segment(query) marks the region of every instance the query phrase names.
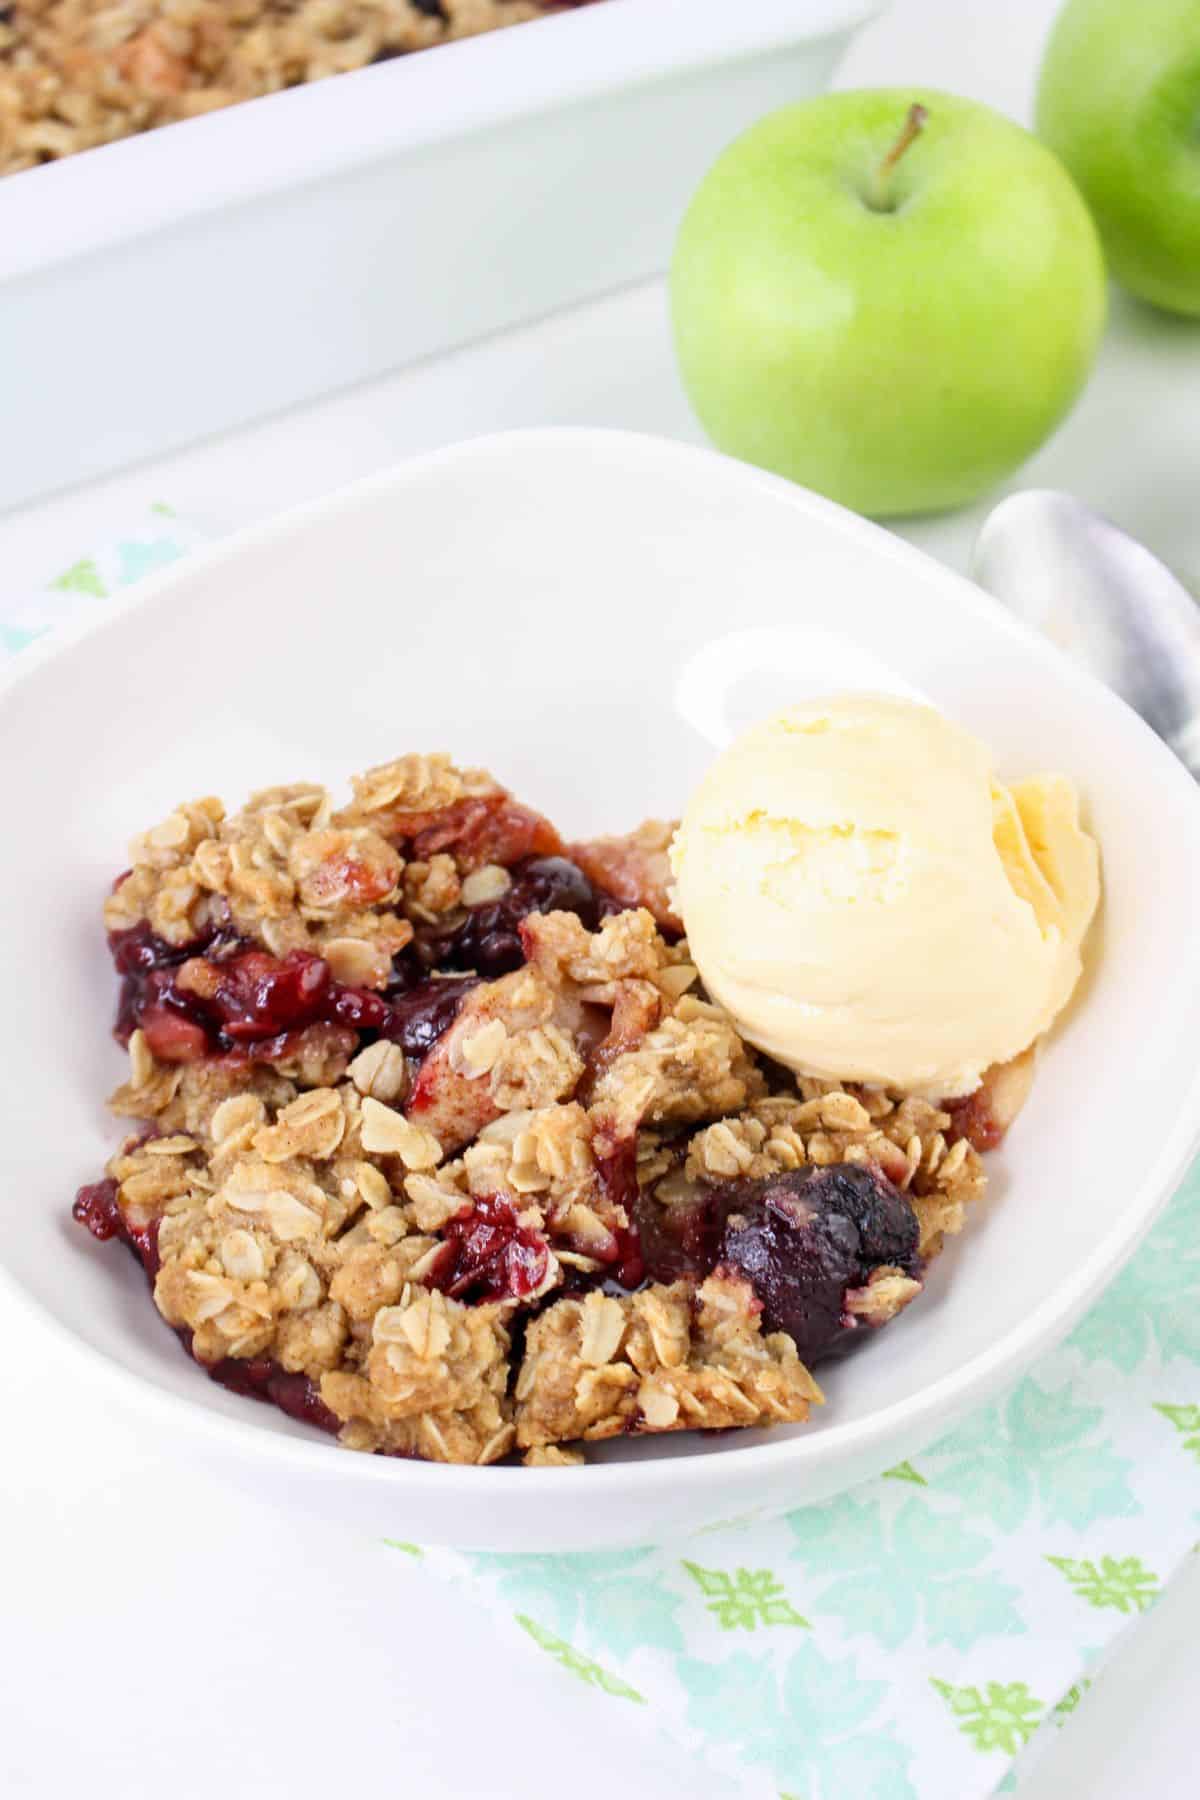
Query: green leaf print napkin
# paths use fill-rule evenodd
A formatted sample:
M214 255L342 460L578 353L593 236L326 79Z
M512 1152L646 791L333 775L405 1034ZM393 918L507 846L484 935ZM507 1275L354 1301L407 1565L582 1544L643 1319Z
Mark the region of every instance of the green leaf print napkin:
M706 1795L725 1791L782 1800L965 1800L1014 1791L1055 1730L1082 1704L1095 1671L1122 1633L1151 1607L1200 1534L1200 1163L1146 1243L1069 1340L1006 1395L916 1459L833 1501L773 1520L707 1531L670 1546L571 1556L465 1554L394 1541L380 1554L418 1557L431 1574L468 1586L502 1631L514 1633L530 1656L546 1656L632 1726L662 1731L704 1760ZM201 536L158 505L106 548L74 562L42 589L0 602L0 662L60 623L197 545Z
M1082 1704L1097 1668L1123 1631L1150 1609L1200 1533L1200 1164L1144 1246L1070 1338L1010 1392L917 1458L830 1502L774 1520L701 1533L671 1546L568 1557L470 1554L395 1544L439 1574L472 1587L498 1620L596 1691L598 1700L667 1733L729 1779L729 1791L792 1800L962 1800L1015 1791L1055 1731Z
M57 627L100 604L144 576L178 559L204 541L204 535L176 516L166 503L154 502L120 534L99 549L73 561L40 586L24 593L0 592L0 667L13 655Z

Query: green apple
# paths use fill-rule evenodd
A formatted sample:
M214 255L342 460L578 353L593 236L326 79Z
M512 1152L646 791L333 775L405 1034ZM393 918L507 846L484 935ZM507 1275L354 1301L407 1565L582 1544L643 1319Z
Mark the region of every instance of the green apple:
M1094 214L1114 276L1135 294L1167 310L1200 316L1200 3L1189 0L1069 0L1055 24L1042 68L1036 110L1038 130L1071 170Z
M680 228L671 271L672 314L681 374L694 408L716 445L871 515L888 516L945 508L970 500L1007 475L1039 446L1072 405L1091 367L1107 308L1103 261L1094 226L1071 180L1056 158L1031 135L982 105L933 90L849 90L785 108L759 122L722 154L697 191Z

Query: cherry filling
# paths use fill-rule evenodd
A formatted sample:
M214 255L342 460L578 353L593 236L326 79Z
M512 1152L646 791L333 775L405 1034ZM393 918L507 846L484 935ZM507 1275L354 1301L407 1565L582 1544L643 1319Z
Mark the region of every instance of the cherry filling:
M682 1278L701 1280L711 1272L719 1260L720 1237L723 1225L723 1209L712 1191L706 1190L694 1201L665 1205L648 1194L640 1197L632 1215L640 1250L641 1266L640 1281L669 1284Z
M325 960L300 949L279 960L224 929L182 946L170 945L141 925L109 936L110 950L122 980L115 1031L123 1042L140 1026L153 1053L165 1061L191 1061L207 1054L223 1054L291 1034L318 1022L379 1031L388 1020L388 1008L381 995L336 983Z
M79 1188L72 1209L72 1216L102 1242L117 1238L126 1243L140 1260L149 1280L153 1282L159 1270L158 1239L158 1220L152 1221L144 1227L130 1226L123 1217L117 1201L117 1182L111 1178Z
M490 980L518 969L525 960L519 927L529 914L562 911L576 914L590 932L598 927L603 909L603 898L577 864L559 855L524 860L511 870L511 885L498 899L469 908L466 919L449 928L427 927L418 930L414 948L416 960L427 969L470 970Z
M348 1027L369 1038L379 1034L400 1043L411 1058L421 1059L453 1021L462 997L481 978L491 979L520 967L524 959L519 926L531 912L574 911L591 930L598 924L604 901L576 865L562 857L539 857L517 864L511 886L499 899L476 906L450 928L422 927L412 945L394 960L394 977L383 994L338 983L322 957L301 949L277 959L223 926L182 946L167 943L143 923L108 937L114 964L122 979L115 1030L123 1043L140 1027L152 1052L164 1061L191 1061L207 1055L286 1053L291 1035L319 1023Z
M465 975L429 978L406 990L387 989L387 1019L380 1034L401 1045L409 1059L418 1061L423 1058L454 1021L463 997L478 984L479 977Z
M866 1285L873 1269L887 1266L919 1280L918 1223L908 1198L878 1171L850 1163L804 1169L756 1181L742 1179L702 1187L695 1202L666 1205L646 1196L639 1201L635 1215L648 1281L669 1282L684 1276L699 1280L720 1266L745 1275L762 1305L764 1331L786 1331L809 1366L844 1352L872 1334L846 1307L846 1294Z
M413 943L394 960L392 977L383 993L341 985L322 956L300 949L275 958L224 924L183 945L169 944L144 923L109 935L110 949L121 983L115 1034L124 1042L140 1027L152 1052L165 1061L285 1055L295 1035L316 1024L348 1027L367 1040L386 1036L419 1062L454 1021L464 996L482 979L495 979L524 964L520 925L531 913L574 912L590 931L621 905L597 888L573 861L553 853L558 841L545 823L515 807L464 801L452 819L435 818L413 842L426 855L452 840L461 854L465 844L478 864L507 851L512 882L501 896L468 909L449 926L419 925ZM429 1284L466 1303L530 1299L543 1286L550 1268L550 1244L541 1232L522 1225L512 1204L494 1194L474 1201L448 1223ZM267 1359L227 1359L202 1366L210 1377L235 1392L274 1404L293 1417L336 1434L340 1423L321 1400L316 1383ZM78 1190L73 1216L100 1240L119 1238L137 1255L152 1284L158 1270L157 1221L142 1229L128 1224L118 1205L116 1181L106 1180ZM637 1193L635 1145L630 1139L601 1166L601 1181L613 1202L631 1208ZM608 1274L626 1288L639 1285L645 1274L637 1229L615 1232ZM179 1338L194 1357L192 1333L180 1329Z
M616 1254L609 1271L609 1279L622 1289L638 1288L646 1280L646 1263L641 1234L637 1222L639 1192L637 1179L636 1138L630 1136L608 1152L601 1151L597 1158L599 1180L607 1198L612 1204L623 1207L631 1224L615 1232Z
M72 1216L83 1225L100 1241L107 1241L117 1236L124 1238L127 1234L117 1201L118 1183L110 1178L90 1185L80 1186L72 1208Z
M509 866L510 885L501 896L467 909L448 926L420 925L410 946L394 959L392 977L382 994L338 983L324 958L303 949L275 958L224 923L180 946L158 937L146 923L109 935L110 952L121 983L115 1035L124 1043L140 1027L153 1054L174 1063L212 1056L273 1059L288 1054L296 1035L317 1024L350 1028L366 1041L386 1036L419 1062L454 1021L464 996L480 981L513 972L526 961L519 927L530 914L567 910L592 930L623 904L597 888L574 862L556 853L561 843L546 822L509 803L467 801L429 820L413 820L413 852L427 857L452 844L467 867L495 860ZM465 1303L532 1299L543 1286L551 1266L551 1248L543 1233L522 1224L512 1204L493 1194L474 1201L449 1222L428 1284ZM193 1333L180 1328L176 1335L209 1377L236 1393L276 1405L293 1418L336 1435L340 1424L309 1377L284 1370L272 1358L224 1359L212 1365L195 1356ZM141 1228L127 1223L118 1203L118 1183L109 1179L79 1189L72 1215L99 1240L122 1240L138 1258L152 1285L159 1269L157 1220ZM631 1208L637 1193L635 1144L630 1139L601 1166L601 1180L611 1200ZM640 1284L645 1274L638 1232L633 1226L613 1234L607 1274L626 1288Z
M460 1301L479 1302L526 1298L535 1293L545 1280L549 1265L549 1247L543 1234L521 1224L512 1205L497 1195L478 1198L443 1227L443 1249L427 1280L429 1285Z
M384 995L336 983L324 959L299 949L280 960L225 935L179 947L168 945L141 926L109 938L115 963L123 978L115 1034L124 1042L140 1026L151 1050L165 1061L189 1061L206 1054L224 1055L254 1048L284 1052L290 1035L318 1023L347 1026L366 1036L384 1035L401 1044L410 1056L421 1058L453 1020L462 997L476 982L468 976L438 981L405 971Z
M235 1394L274 1405L290 1417L336 1436L341 1427L341 1421L321 1400L318 1386L308 1375L284 1370L278 1363L266 1358L248 1359L225 1358L214 1364L206 1364L194 1355L191 1343L192 1333L184 1328L177 1333L188 1351L212 1379Z
M178 947L155 935L146 921L128 929L108 933L108 944L114 966L121 979L114 1032L120 1042L125 1043L142 1022L144 1013L169 993L174 972L187 960L210 953L218 958L241 945L235 933L214 930Z
M845 1352L872 1335L872 1328L846 1308L847 1292L865 1287L874 1268L893 1267L918 1280L923 1270L918 1255L919 1223L907 1197L879 1172L858 1165L844 1164L823 1168L808 1168L760 1182L732 1182L724 1194L726 1215L719 1248L720 1261L746 1275L763 1305L764 1329L785 1331L793 1340L803 1361L811 1364Z

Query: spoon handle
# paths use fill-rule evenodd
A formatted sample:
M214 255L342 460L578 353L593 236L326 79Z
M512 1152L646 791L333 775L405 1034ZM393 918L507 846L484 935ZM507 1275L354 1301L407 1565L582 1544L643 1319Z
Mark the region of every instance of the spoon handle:
M1069 493L1031 488L1001 500L985 521L976 542L971 569L977 581L1117 693L1137 712L1200 782L1200 606L1186 587L1147 547Z
M1200 783L1200 717L1194 717L1177 731L1173 733L1165 740L1195 779Z

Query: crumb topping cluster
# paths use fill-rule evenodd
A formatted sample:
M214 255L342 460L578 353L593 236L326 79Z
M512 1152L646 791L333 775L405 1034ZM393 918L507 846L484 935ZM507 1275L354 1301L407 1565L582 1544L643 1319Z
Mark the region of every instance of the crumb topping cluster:
M347 806L312 784L263 790L232 816L212 797L185 803L136 840L103 912L122 987L117 1027L130 1067L110 1106L137 1127L75 1210L98 1237L123 1237L143 1260L159 1313L217 1379L280 1404L360 1450L484 1464L517 1452L540 1465L579 1461L579 1445L618 1434L801 1422L822 1396L773 1297L781 1289L769 1257L790 1256L802 1233L835 1305L838 1338L869 1336L919 1294L924 1269L985 1187L980 1155L951 1112L914 1099L803 1081L758 1057L703 991L669 902L663 824L565 849L556 829L486 774L423 755L402 757L355 779ZM969 1124L996 1132L983 1097Z

